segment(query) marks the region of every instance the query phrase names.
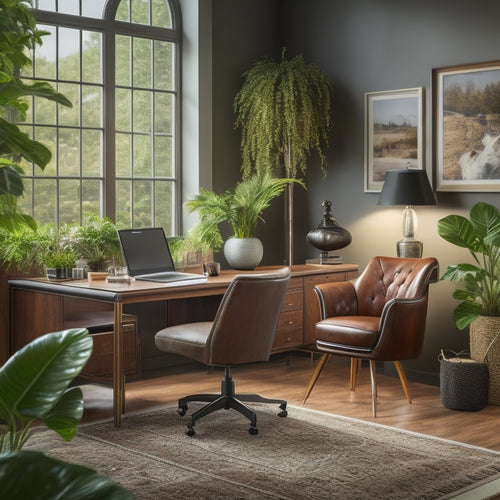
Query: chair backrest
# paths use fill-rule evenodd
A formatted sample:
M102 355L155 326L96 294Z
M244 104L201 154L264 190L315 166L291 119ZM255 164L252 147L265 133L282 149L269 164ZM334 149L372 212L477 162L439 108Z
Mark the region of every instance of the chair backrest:
M222 300L217 312L207 344L207 363L216 365L235 364L262 361L268 361L270 354L281 309L290 279L290 272L288 268L283 268L276 271L265 273L236 275L231 282Z
M434 276L437 276L437 270L438 264L436 258L414 258L384 257L378 256L371 259L364 271L355 282L355 287L358 303L358 314L364 316L380 316L385 305L389 301L396 298L403 299L415 299L420 298L427 293L428 286Z

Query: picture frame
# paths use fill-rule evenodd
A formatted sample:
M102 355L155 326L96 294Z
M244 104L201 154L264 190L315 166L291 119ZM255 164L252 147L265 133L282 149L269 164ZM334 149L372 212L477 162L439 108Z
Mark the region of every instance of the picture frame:
M435 164L435 184L438 191L500 192L500 60L491 62L461 65L432 69L433 115L434 130L433 139L433 153Z
M423 157L424 153L424 102L424 91L422 87L365 93L365 159L364 192L380 192L385 179L385 173L389 170L398 170L406 168L423 169L424 165Z

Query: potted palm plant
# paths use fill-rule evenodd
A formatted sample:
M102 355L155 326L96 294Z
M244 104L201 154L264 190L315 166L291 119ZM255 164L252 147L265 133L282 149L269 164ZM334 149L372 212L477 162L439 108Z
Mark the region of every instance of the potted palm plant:
M279 62L269 57L264 57L256 62L243 76L244 82L234 101L234 110L236 117L235 127L241 129L242 174L244 179L252 173L264 171L276 176L296 178L305 174L311 153L316 153L319 158L322 173L326 172L326 160L324 151L328 146L330 129L332 125L331 110L333 91L331 83L326 75L317 65L306 62L301 54L287 60L284 47ZM286 191L285 217L288 225L287 242L287 262L293 265L293 185L289 184Z
M275 178L268 172L260 172L252 175L237 184L234 190L229 190L221 194L202 188L199 194L185 204L191 212L195 211L199 213L200 221L195 229L208 246L215 250L221 249L223 241L218 225L226 221L232 226L233 236L224 242L224 255L230 266L235 269L254 269L260 262L263 255L263 247L261 241L254 234L258 220L262 218L262 212L268 207L273 199L282 194L287 185L294 183L304 186L301 180L290 178Z
M450 215L439 220L438 225L438 232L441 237L450 243L468 250L476 264L462 263L448 266L442 278L461 284L453 293L454 298L461 301L454 310L453 317L459 329L470 327L470 341L471 359L487 363L489 372L489 388L488 403L500 405L500 233L500 213L496 207L488 203L478 202L471 209L469 218L458 215Z

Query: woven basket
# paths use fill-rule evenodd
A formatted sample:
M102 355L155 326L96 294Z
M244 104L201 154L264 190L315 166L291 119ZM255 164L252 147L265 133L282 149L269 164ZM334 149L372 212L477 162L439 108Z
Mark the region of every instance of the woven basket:
M441 351L440 359L440 393L443 406L450 409L458 410L475 411L483 409L488 404L488 368L486 364L473 361L468 357L463 357L462 353L447 352Z
M488 404L495 405L500 405L500 317L480 316L470 324L470 342L471 358L476 361L484 362L488 365L489 375L489 387Z

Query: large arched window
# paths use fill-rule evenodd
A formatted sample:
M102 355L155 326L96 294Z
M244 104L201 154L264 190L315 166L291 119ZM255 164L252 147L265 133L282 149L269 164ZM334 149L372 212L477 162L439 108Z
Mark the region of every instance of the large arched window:
M167 234L177 234L180 213L179 76L181 28L178 7L175 0L35 0L34 11L39 28L49 32L33 55L33 70L21 76L26 79L38 79L48 81L73 102L71 109L34 97L27 120L21 127L31 136L47 145L53 153L52 161L43 171L24 164L26 193L20 204L23 210L33 215L38 223L54 222L58 224L75 221L80 222L87 213L110 216L121 227L163 226Z

